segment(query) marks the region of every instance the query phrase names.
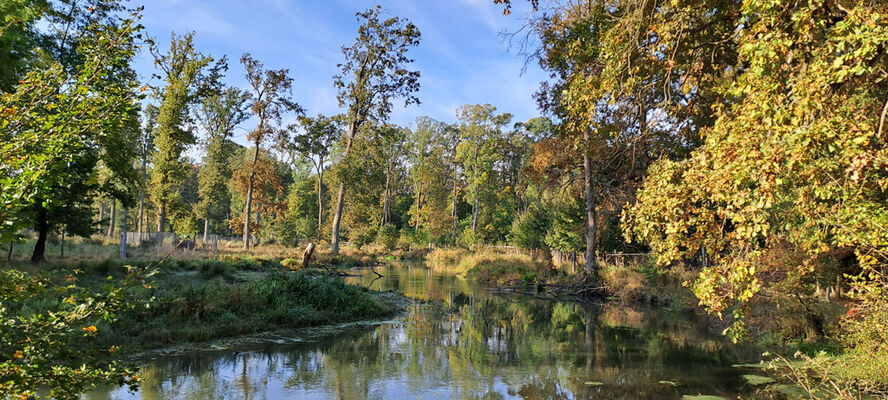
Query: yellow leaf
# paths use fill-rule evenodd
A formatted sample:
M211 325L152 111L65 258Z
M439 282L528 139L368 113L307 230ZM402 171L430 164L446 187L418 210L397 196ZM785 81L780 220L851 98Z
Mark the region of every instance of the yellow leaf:
M92 333L96 333L97 332L97 328L95 326L92 325L82 328L82 330Z

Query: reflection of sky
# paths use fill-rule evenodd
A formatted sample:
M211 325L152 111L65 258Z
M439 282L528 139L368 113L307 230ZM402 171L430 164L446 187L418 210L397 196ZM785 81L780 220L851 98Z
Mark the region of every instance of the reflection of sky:
M709 393L735 398L741 385L739 374L746 373L730 367L742 352L707 332L704 325L692 319L673 321L649 310L634 310L619 306L591 307L573 303L556 303L492 297L460 280L429 277L426 270L414 267L396 280L391 270L386 278L373 282L382 289L428 288L421 296L436 299L460 298L467 300L454 307L457 312L443 315L416 306L400 321L383 323L372 328L347 331L335 337L297 344L273 345L238 353L204 353L151 361L144 371L147 379L140 393L128 394L124 389L94 393L86 398L157 399L207 399L211 398L252 399L298 398L302 399L353 398L396 399L479 398L494 391L498 398L679 398L683 394ZM660 380L676 380L683 384L677 388L664 386ZM351 280L356 284L370 284L370 277Z

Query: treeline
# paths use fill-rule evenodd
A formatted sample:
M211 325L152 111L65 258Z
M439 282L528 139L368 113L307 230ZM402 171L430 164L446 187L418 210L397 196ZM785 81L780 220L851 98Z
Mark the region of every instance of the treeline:
M182 237L242 235L244 249L263 242L295 246L304 241L326 241L336 253L342 239L357 245L375 241L389 246L513 244L526 249L554 248L572 254L586 249L579 147L560 133L561 126L544 117L519 122L490 104L459 106L450 122L421 117L406 128L387 122L393 106L417 104L419 71L410 70L409 50L419 44L419 29L398 17L383 19L379 7L358 14L359 30L355 42L342 48L344 62L331 82L344 112L337 115L315 115L301 106L288 69L269 69L248 53L241 56L239 66L194 48L194 34L172 35L167 45L145 35L138 24L139 10L126 10L119 1L99 0L90 2L22 3L8 31L18 30L21 39L6 33L3 38L19 48L6 63L9 72L4 90L4 241L16 240L24 228L38 233L31 260L43 261L49 235L88 236L98 232L115 237L124 232L175 233ZM130 63L140 50L154 58L157 71L151 85L140 83ZM617 212L609 212L607 246L611 250L623 245L617 226ZM242 74L248 85L243 88L224 86L225 74ZM67 47L49 55L43 45L55 41ZM50 30L37 28L43 20L61 21ZM234 140L246 131L246 147ZM616 198L609 210L620 211Z

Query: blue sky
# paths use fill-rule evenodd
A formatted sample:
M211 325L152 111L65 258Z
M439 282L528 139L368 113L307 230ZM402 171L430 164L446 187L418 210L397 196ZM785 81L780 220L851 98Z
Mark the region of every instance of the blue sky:
M418 116L424 115L448 122L455 122L455 109L462 104L490 103L501 111L515 114L514 123L540 115L532 97L545 75L535 63L529 63L523 74L524 59L518 54L518 49L503 40L499 32L517 30L529 6L517 1L512 15L503 17L501 8L492 4L492 0L208 0L145 0L145 9L142 22L148 33L161 44L168 43L170 33L195 32L196 47L201 51L215 56L228 55L230 67L225 83L245 88L240 55L247 51L269 68L288 68L294 80L294 97L312 116L318 113L333 114L340 112L332 79L342 58L341 46L353 42L358 25L354 12L381 4L387 16L404 17L416 24L422 33L420 45L412 51L415 68L421 71L420 105L403 108L403 103L397 103L390 122L408 126ZM147 79L155 69L148 53L140 55L136 64L137 70ZM235 141L243 143L249 121L236 135Z

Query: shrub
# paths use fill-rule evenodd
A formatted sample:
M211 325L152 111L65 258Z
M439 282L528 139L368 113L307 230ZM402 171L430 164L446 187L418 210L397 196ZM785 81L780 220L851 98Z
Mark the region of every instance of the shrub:
M286 268L292 270L297 270L301 268L302 268L302 261L294 258L286 258L281 261L281 265Z
M400 236L399 232L395 226L390 224L384 226L380 228L377 234L377 241L382 245L388 250L393 250L397 246Z

